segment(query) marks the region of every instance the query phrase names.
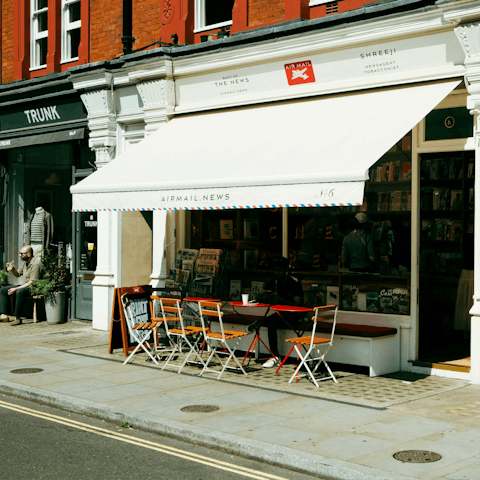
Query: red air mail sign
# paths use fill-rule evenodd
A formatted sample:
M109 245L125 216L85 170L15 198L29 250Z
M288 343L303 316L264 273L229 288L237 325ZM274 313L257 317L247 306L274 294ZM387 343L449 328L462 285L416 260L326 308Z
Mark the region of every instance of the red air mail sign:
M290 85L295 85L315 82L315 78L312 63L309 59L308 61L297 62L288 64L285 64L285 69L289 86Z

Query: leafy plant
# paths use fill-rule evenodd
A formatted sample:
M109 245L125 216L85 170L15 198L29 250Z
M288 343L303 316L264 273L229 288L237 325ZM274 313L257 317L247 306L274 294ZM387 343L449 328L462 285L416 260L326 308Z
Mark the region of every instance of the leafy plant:
M51 250L43 250L43 266L44 274L42 279L35 281L31 288L32 295L43 295L46 297L50 297L57 292L65 292L67 281L67 277L68 271L66 265L66 258L64 254Z
M8 272L4 270L0 270L0 286L3 286L8 284L9 282L9 276Z

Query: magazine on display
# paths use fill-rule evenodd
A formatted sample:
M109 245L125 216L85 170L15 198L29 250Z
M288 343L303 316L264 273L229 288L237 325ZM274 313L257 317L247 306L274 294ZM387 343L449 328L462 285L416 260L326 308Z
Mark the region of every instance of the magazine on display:
M231 280L230 283L229 300L233 301L237 301L241 300L241 280Z

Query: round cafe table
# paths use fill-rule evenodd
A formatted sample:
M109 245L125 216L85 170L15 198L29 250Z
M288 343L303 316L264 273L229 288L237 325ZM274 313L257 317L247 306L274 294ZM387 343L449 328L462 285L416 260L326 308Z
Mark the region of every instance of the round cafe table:
M244 315L249 315L262 317L262 319L274 314L274 312L270 311L270 305L263 303L245 303L238 301L233 301L229 303L233 308L234 312L245 320ZM255 359L258 360L259 356L260 344L256 350L255 348L259 340L270 353L272 357L276 357L274 355L259 334L260 327L255 330L255 335L251 343L246 352L245 356L242 361L242 366L251 352L255 351ZM250 362L250 357L247 365L248 366Z

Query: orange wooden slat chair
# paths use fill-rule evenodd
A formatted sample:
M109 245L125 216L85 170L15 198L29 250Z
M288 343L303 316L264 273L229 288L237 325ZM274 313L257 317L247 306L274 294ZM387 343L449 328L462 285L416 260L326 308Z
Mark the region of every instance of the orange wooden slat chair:
M187 363L192 362L191 357L198 359L194 363L199 363L204 366L205 365L198 351L198 339L193 338L194 334L201 339L202 328L193 326L186 327L184 324L180 299L169 298L152 296L152 300L158 300L159 302L161 319L163 320L162 325L165 329L170 345L168 358L162 368L171 367L178 368L178 373L180 373ZM179 355L184 357L181 364L177 363L173 363L174 358ZM181 328L170 328L169 322L178 322ZM168 316L168 314L174 314L175 316Z
M328 371L329 375L318 380L326 380L331 378L335 383L339 383L325 360L326 355L331 347L333 342L338 310L338 306L331 305L327 306L314 307L315 316L312 318L313 324L311 335L288 339L285 341L293 344L287 355L287 358L295 347L300 362L289 381L290 384L294 378L310 377L317 388L319 387L315 374L319 366L323 363ZM315 333L318 321L325 322L332 319L331 326L331 330L329 338L316 337ZM303 365L308 373L299 376L298 374ZM316 362L315 366L312 370L308 363L309 360ZM302 354L302 346L306 350Z
M199 310L204 339L209 348L210 354L200 375L208 371L218 373L218 380L226 369L233 369L241 372L246 375L246 372L241 364L235 355L235 351L241 338L250 333L231 330L225 330L223 324L221 308L221 303L205 301L199 301ZM221 372L208 366L214 357L222 367ZM218 320L220 327L220 331L213 333L211 326L211 320ZM232 360L238 365L230 368L229 364ZM229 341L236 341L234 348L229 345ZM222 361L221 356L227 356L226 360ZM207 327L207 321L210 325L210 327ZM209 321L204 317L209 317Z
M132 338L137 342L137 346L135 348L127 358L123 364L127 364L130 360L137 352L141 347L146 352L151 360L156 364L159 364L150 351L150 349L145 346L152 335L161 322L157 319L150 318L150 320L146 322L140 322L136 323L131 307L131 301L134 300L129 298L129 294L125 293L121 298L122 306L124 310L125 317L128 330Z

